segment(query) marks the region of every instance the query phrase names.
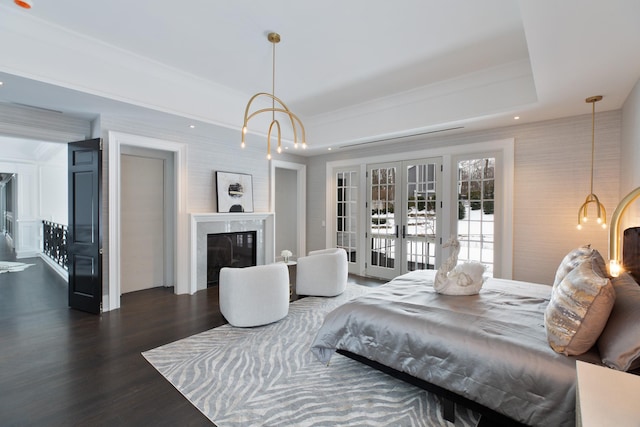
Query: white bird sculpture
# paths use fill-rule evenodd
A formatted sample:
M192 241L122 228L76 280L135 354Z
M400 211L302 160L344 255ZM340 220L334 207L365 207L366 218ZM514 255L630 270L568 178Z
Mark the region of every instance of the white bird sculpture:
M452 295L473 295L478 294L485 280L483 274L485 271L485 266L479 262L471 261L467 261L460 265L457 265L460 248L460 243L453 235L443 246L443 248L452 247L452 252L450 256L441 266L436 273L433 286L437 293Z

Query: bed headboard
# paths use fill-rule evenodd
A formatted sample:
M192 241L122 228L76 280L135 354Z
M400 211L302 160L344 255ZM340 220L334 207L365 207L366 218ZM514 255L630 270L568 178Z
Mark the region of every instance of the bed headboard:
M624 230L623 241L623 249L622 253L623 259L623 265L626 271L629 272L636 282L640 283L640 227L632 227Z

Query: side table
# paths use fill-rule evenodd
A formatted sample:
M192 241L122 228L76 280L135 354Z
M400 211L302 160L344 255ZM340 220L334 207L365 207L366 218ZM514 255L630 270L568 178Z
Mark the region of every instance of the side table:
M297 294L295 299L294 297L296 283L297 265L297 261L288 260L290 261L283 262L287 265L289 273L290 287L290 300L297 299Z

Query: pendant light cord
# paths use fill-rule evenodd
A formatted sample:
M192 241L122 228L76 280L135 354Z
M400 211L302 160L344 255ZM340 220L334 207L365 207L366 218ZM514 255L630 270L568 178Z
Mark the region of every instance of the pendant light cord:
M275 65L275 57L276 43L272 41L272 94L275 98L275 70L276 72ZM275 101L273 97L272 99L272 120L275 120L275 110L273 110L275 107Z
M591 164L591 182L590 193L593 194L593 184L594 166L595 138L595 102L592 102L592 143Z

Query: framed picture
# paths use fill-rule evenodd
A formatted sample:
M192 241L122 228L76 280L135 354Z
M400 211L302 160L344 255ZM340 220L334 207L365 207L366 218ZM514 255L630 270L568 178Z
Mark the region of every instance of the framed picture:
M253 212L253 202L252 175L246 174L224 172L216 171L217 206L219 212Z

